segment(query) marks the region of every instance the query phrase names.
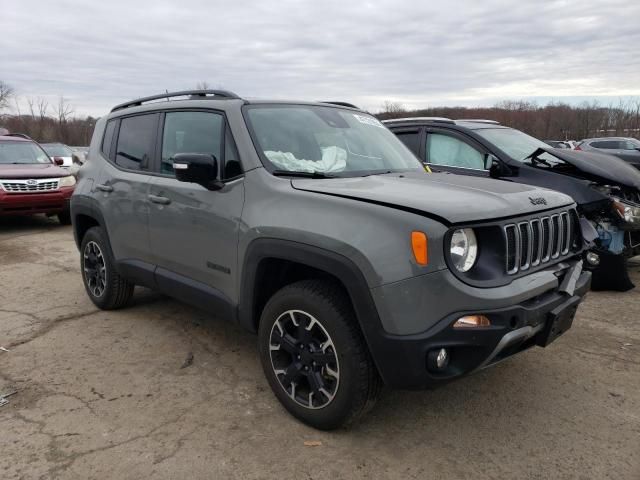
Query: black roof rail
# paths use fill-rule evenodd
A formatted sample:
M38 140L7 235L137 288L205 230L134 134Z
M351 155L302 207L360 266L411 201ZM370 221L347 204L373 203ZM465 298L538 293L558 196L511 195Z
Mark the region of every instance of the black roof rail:
M119 104L112 108L111 112L135 106L139 106L144 103L156 100L166 99L169 100L170 98L187 96L191 99L197 99L198 97L205 98L212 96L227 99L241 99L238 95L232 92L224 90L210 90L201 89L197 90L189 90L173 92L167 92L167 93L144 97Z
M29 136L25 134L21 133L9 133L3 136L16 137L31 140L33 139Z
M346 107L350 108L354 108L360 110L360 108L355 105L351 103L340 101L321 101L320 103L328 104Z

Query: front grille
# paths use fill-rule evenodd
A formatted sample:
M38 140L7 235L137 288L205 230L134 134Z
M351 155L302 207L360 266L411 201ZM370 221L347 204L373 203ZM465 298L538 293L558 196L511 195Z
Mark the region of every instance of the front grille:
M575 243L577 231L575 218L577 218L575 211L566 211L560 213L506 225L504 227L506 270L508 274L515 274L559 258L568 254Z
M0 180L0 184L6 192L15 193L31 193L55 191L59 188L59 179L41 179L15 180Z

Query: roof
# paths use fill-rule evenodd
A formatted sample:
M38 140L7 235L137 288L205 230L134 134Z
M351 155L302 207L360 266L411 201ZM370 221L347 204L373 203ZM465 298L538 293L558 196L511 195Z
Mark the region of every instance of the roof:
M638 140L632 137L594 137L592 138L587 138L581 141L584 141L582 142L591 141L597 141L616 140L631 140L636 141Z
M7 141L26 142L33 142L33 140L20 137L16 136L0 136L0 141Z
M165 105L170 103L172 107L183 105L193 105L194 101L200 103L205 102L210 105L214 102L219 106L221 102L228 103L233 101L245 104L287 104L320 105L333 106L361 111L359 108L352 104L340 101L319 101L315 102L305 101L288 101L280 99L276 100L254 99L245 99L232 92L224 90L185 90L187 91L168 92L161 94L140 98L119 104L112 108L110 113L116 113L145 110L152 110L157 108L159 103ZM147 108L137 108L135 107L149 107ZM136 110L129 110L132 108Z
M436 124L446 124L460 126L472 130L492 128L510 128L501 125L497 122L492 120L478 119L463 119L457 120L441 117L407 117L401 118L383 120L383 123L387 125L399 126L404 125L408 126L411 125Z

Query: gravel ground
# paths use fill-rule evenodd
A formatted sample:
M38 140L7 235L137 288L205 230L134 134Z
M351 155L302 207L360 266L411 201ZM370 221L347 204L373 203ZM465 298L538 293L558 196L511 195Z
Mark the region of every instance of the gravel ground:
M316 432L293 419L278 405L262 374L254 337L229 323L144 289L136 292L134 307L115 312L99 312L85 295L79 274L78 257L71 230L41 216L30 219L0 220L0 346L10 351L0 351L0 394L17 391L0 410L0 478L126 479L131 478L379 478L459 478L492 479L517 478L640 479L640 288L626 293L591 292L581 307L572 329L547 349L533 349L487 370L434 391L416 392L386 391L371 414L352 428L331 433ZM632 278L640 286L640 265L634 264ZM192 354L193 364L181 368ZM322 442L310 447L304 442Z

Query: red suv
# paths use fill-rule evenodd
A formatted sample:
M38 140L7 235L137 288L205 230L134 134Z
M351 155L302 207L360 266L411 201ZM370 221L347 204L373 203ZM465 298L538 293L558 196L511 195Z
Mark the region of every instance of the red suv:
M75 188L75 177L52 161L45 151L33 140L16 136L0 136L0 216L9 215L27 215L41 213L57 216L61 224L70 225L69 200Z

